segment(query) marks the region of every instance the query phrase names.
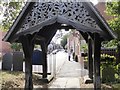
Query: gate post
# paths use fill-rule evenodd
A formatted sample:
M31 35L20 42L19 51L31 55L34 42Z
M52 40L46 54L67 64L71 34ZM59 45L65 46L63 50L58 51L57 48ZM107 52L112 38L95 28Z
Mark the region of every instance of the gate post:
M40 43L42 51L43 59L43 74L42 78L47 78L47 46L45 42L45 40L41 40Z
M95 33L94 34L94 54L93 52L94 56L93 60L94 70L93 68L94 72L94 90L101 90L101 85L100 72L100 58L101 44L101 40L99 34Z
M32 55L34 47L34 43L27 37L29 36L21 36L20 39L22 44L23 52L24 50L25 60L25 90L29 90L27 89L32 90L33 89L33 85L32 76Z
M92 40L90 36L88 38L88 64L89 74L89 78L92 79L93 79L93 64L92 51Z

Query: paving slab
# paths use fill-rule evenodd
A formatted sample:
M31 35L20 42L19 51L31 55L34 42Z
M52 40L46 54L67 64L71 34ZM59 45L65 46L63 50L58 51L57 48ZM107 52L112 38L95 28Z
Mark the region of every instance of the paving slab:
M79 78L57 78L52 84L49 88L80 88L80 85Z
M80 88L80 79L82 74L83 76L83 72L85 74L87 74L87 71L85 69L81 69L81 66L79 62L72 61L68 61L66 60L58 73L57 72L56 78L53 82L49 87L50 88L65 88L63 89L67 88L65 89L70 88L75 88L73 89L77 88L75 89Z
M88 72L86 71L88 70L82 69L82 67L79 62L71 61L66 61L62 67L61 65L61 70L60 70L58 74L57 72L57 77L78 77L78 78L84 75L87 75Z
M66 85L65 89L66 88L80 88L80 85L79 78L68 78Z
M55 88L55 89L60 90L58 89L68 90L68 88L72 90L72 89L77 90L78 90L82 87L80 86L81 84L81 77L82 77L88 74L88 71L86 70L81 66L84 66L79 63L81 62L70 61L69 62L67 58L64 58L64 64L63 62L59 68L59 70L57 70L56 77L49 83L44 86L36 86L39 87L44 88L44 87L51 90ZM60 63L60 60L59 61Z
M65 88L66 87L67 79L65 78L56 78L54 82L51 84L49 88Z

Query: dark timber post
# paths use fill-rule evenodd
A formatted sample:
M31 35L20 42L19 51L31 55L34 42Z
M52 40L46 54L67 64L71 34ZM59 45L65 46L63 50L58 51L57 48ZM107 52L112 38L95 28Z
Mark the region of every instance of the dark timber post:
M92 40L90 36L88 38L88 64L89 74L89 78L93 79L93 64L92 51Z
M94 90L101 90L101 86L100 73L100 58L101 44L101 40L99 34L95 33L94 36L94 57L93 61L94 65L94 70L93 68L94 72Z
M116 64L119 64L120 63L120 42L118 43L118 45L117 45L117 51L119 52L117 53L117 60L116 60ZM120 40L119 40L120 41Z
M32 75L32 55L34 47L34 43L27 37L29 36L21 36L21 39L20 37L22 45L25 57L25 90L27 89L28 90L32 90L33 88Z
M41 40L41 43L40 43L42 51L43 59L43 78L47 78L47 46L44 40Z

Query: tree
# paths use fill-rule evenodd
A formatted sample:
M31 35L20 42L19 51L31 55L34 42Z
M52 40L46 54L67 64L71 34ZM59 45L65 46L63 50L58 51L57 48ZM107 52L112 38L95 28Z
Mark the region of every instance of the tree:
M19 0L19 2L15 2L15 0L10 0L9 2L1 1L0 2L0 8L2 8L3 12L0 13L0 15L4 15L3 16L2 22L0 27L5 31L9 30L10 26L11 26L15 19L18 15L25 3L24 0Z
M65 46L67 43L68 34L67 34L63 36L61 41L61 45L65 50Z
M115 31L118 37L119 38L116 38L120 40L120 1L118 2L107 2L106 6L107 4L107 8L106 11L107 9L107 14L111 16L115 16L114 17L112 20L108 21L108 22L110 26L113 30L114 31Z
M11 47L13 50L14 51L20 51L20 50L22 47L23 46L19 43L12 43Z
M109 41L111 42L107 41L103 42L102 45L102 46L107 47L116 47L118 45L120 38L120 2L107 2L106 5L107 9L106 7L106 12L109 16L114 17L112 19L108 21L108 23L114 32L117 34L118 38L115 40L116 39Z
M113 30L114 31L115 31L118 37L116 40L117 45L118 49L118 54L120 59L120 1L116 2L109 2L105 5L107 5L107 11L108 15L110 15L116 17L109 21L108 22L110 26ZM120 61L119 59L118 64Z
M15 19L18 15L25 3L24 0L19 0L19 2L15 2L15 0L11 0L7 2L0 0L0 9L1 13L0 11L0 16L4 16L3 17L2 21L0 25L0 30L7 31L8 31L10 27L15 20ZM11 48L15 51L20 51L21 47L22 49L21 44L17 43L16 43L12 43Z

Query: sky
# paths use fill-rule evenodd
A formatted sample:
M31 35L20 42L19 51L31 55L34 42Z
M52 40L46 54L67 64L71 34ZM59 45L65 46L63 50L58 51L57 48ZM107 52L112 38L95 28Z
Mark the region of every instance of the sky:
M98 2L98 0L90 0L95 6Z

